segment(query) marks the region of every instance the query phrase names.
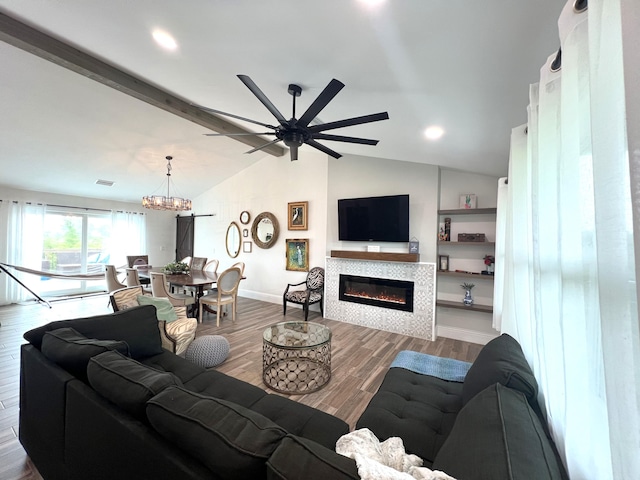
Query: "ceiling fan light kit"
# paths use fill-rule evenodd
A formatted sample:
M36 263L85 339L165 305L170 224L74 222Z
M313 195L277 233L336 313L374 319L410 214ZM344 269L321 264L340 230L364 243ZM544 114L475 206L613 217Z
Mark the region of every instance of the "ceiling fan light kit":
M191 200L178 197L173 197L170 195L171 171L171 164L172 156L167 156L167 196L152 195L142 197L142 203L143 207L155 210L178 211L187 211L192 209L192 202Z
M246 75L238 75L239 78L278 121L278 126L271 125L229 113L204 107L198 107L207 111L249 122L269 128L274 131L251 134L243 133L230 133L204 134L208 136L263 135L275 135L275 139L245 153L253 153L281 141L290 149L290 157L292 161L298 160L298 148L304 144L311 146L334 158L340 158L342 155L317 142L317 140L335 141L376 146L379 140L328 134L321 133L330 130L385 120L389 118L388 113L384 112L310 126L309 123L317 116L345 85L341 82L335 79L330 82L298 120L296 116L296 97L301 96L302 88L295 84L289 84L288 92L293 98L292 118L287 120L252 80Z

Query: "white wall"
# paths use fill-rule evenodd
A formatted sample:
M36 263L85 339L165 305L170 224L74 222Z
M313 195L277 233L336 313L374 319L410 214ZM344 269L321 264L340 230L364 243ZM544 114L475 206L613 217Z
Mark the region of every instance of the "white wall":
M220 259L219 272L237 261L245 262L245 278L240 285L240 295L280 304L287 283L297 283L305 280L306 272L287 271L285 260L285 239L309 238L309 266L325 266L327 206L326 200L328 163L326 155L305 149L300 150L298 161L291 162L288 155L281 157L268 156L193 200L194 215L215 213L215 217L205 217L196 219L194 255ZM241 250L237 258L228 257L224 241L229 222L236 221L242 229L247 228L250 236L251 224L256 216L263 212L271 212L278 219L280 232L276 243L269 249L259 249L249 236L242 241L252 241L252 253L245 253ZM287 231L287 212L288 202L308 201L308 231ZM245 210L249 211L252 221L246 226L239 223L239 214Z
M365 251L368 244L379 245L382 252L408 252L408 243L370 242L346 242L338 240L338 222L337 199L400 194L410 194L410 236L418 239L420 243L420 257L423 262L436 262L438 191L438 167L431 165L359 156L348 155L338 159L330 159L327 198L327 256L332 250L354 250Z

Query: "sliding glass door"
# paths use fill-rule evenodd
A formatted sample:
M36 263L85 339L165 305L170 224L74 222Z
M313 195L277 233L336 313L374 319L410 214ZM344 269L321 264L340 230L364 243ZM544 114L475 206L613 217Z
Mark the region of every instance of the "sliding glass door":
M105 264L110 260L109 248L112 231L112 221L111 212L89 211L48 206L44 217L42 270L49 271L66 275L103 273ZM38 290L45 295L63 295L104 290L105 286L104 277L97 280L80 280L58 279L44 276L40 278Z

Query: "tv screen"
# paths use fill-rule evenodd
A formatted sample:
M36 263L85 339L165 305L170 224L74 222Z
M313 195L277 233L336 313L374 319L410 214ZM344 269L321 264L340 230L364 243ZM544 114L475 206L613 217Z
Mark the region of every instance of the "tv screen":
M368 241L409 242L409 194L400 195L345 199L338 200L339 241Z

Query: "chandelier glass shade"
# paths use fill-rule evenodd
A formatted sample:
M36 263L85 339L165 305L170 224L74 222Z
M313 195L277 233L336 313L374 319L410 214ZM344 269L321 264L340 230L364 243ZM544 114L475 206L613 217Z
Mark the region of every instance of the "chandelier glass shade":
M193 201L179 197L172 197L170 194L171 172L171 163L172 157L167 155L167 196L156 195L144 196L142 199L142 203L143 207L156 210L183 211L192 210L192 202Z

